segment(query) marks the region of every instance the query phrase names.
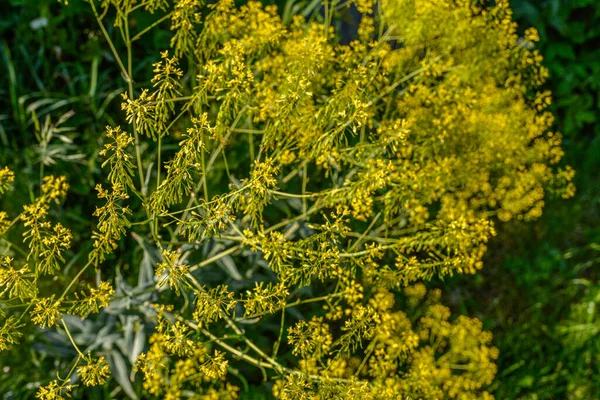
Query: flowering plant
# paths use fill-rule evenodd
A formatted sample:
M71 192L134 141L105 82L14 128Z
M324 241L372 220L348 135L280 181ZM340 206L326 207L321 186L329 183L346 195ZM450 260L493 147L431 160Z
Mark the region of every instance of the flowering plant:
M485 389L495 377L498 352L479 320L463 316L452 318L437 289L427 289L423 282L450 275L477 273L497 222L540 217L546 193L571 197L573 170L555 168L562 155L559 134L551 132L550 93L537 90L548 75L533 47L538 35L533 29L519 38L506 0L489 7L479 0L389 0L323 1L323 13L310 20L297 15L284 22L275 8L253 1L237 8L232 0L204 4L199 0L89 0L89 4L128 86L121 106L128 125L107 127L102 151L104 178L98 185L97 227L89 236L87 262L67 259L76 227L62 225L58 211L70 188L64 177L45 175L38 196L15 217L0 211L0 230L6 243L0 271L2 326L0 330L0 350L17 344L23 324L63 331L76 352L70 371L38 389L39 399L62 399L80 386L102 385L122 363L90 345L83 349L72 333L73 315L87 321L100 312L117 312L119 303L128 300L127 312L138 313L146 323L131 360L138 377L116 379L129 397L183 398L236 398L261 381L268 381L274 397L282 399L345 398L493 398ZM157 24L171 23L171 48L161 52L149 84L135 85L132 46ZM144 251L143 286L133 295L110 264L127 262L131 235ZM351 6L362 14L355 37L346 45L333 27ZM67 263L83 264L59 295L42 283L61 272ZM154 24L133 32L132 17L141 12L161 15ZM8 197L15 175L7 168L0 170L0 193ZM119 54L108 31L108 20L126 45L127 58ZM77 291L85 272L95 268L99 282ZM22 235L26 250L13 244L15 235Z

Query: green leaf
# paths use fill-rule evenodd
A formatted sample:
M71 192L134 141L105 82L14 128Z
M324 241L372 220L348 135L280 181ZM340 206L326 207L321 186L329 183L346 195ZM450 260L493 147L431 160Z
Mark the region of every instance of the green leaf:
M125 361L120 352L116 351L109 352L109 361L113 375L125 393L132 399L137 400L138 398L131 384L129 376L129 369Z

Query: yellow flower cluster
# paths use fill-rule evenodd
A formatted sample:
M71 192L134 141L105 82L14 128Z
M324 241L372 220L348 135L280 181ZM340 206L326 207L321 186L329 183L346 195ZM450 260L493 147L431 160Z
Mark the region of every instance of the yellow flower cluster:
M110 370L108 365L103 356L99 358L94 360L89 355L85 358L86 366L80 366L77 368L77 372L81 378L84 385L89 386L95 386L104 384L106 380L110 375Z
M70 394L73 388L73 385L69 385L64 383L60 383L56 380L55 380L44 386L41 386L36 394L36 399L45 400L64 400L71 397Z
M98 313L100 309L109 306L111 297L115 295L115 291L110 283L106 281L101 281L97 288L89 287L89 293L80 292L82 293L80 294L75 293L76 300L74 300L72 305L68 311L70 314L77 315L84 317L91 313Z
M440 291L433 291L426 297L426 288L421 284L406 289L405 294L411 303L411 311L418 309L423 316L416 321L410 319L405 312L393 310L395 301L392 292L380 290L370 299L368 307L356 306L344 325L346 331L358 323L366 324L371 328L355 333L354 341L362 337L368 340L363 357L358 358L352 353L338 353L335 348L344 345L347 334L334 341L331 333L334 329L322 318L314 318L309 322L301 321L291 328L288 339L294 346L296 354L301 356L302 372L308 376L319 376L318 380L299 380L290 375L280 382L275 392L278 398L285 399L303 393L309 397L330 389L330 385L337 386L339 399L352 390L361 390L361 399L397 399L399 395L411 398L458 398L467 399L492 398L483 388L491 382L496 372L494 361L498 356L498 350L490 346L491 333L482 331L481 321L461 316L454 322L449 321L450 315L449 309L439 304ZM370 385L364 386L363 378L370 378Z
M114 185L120 185L123 187L134 187L131 177L134 175L134 168L131 161L133 157L126 149L135 140L127 133L122 131L120 127L113 128L107 125L106 130L106 136L111 142L105 144L103 149L98 154L107 158L102 165L103 168L109 164L110 170L107 179Z
M188 326L178 321L170 321L172 307L158 307L158 321L157 332L150 337L150 349L146 352L141 354L136 363L136 369L144 374L144 387L151 395L166 399L180 399L184 388L190 387L207 398L224 399L238 399L237 393L239 389L229 383L225 379L228 367L228 362L223 353L219 351L211 352L201 344L196 343L191 337L192 331ZM203 388L207 382L211 385L207 388Z
M220 0L205 6L201 0L149 1L103 0L104 17L114 7L115 22L128 48L148 30L130 38L129 27L134 12L164 12L172 31L171 46L154 65L150 87L135 91L130 50L125 64L111 45L129 88L121 105L130 128L108 127L102 155L108 183L95 186L103 204L93 212L98 219L87 263L61 296L38 297L38 279L58 271L72 242L71 232L61 224L47 221L51 204L63 202L68 186L63 177L45 177L38 197L20 216L29 250L27 260L0 259L0 293L12 304L32 302L31 320L42 328L62 324L70 339L64 313L86 318L108 305L115 291L107 281L69 297L69 290L87 266L98 267L125 242L125 233L135 225L135 236L160 253L154 275L155 331L135 365L143 378L144 397L234 399L240 390L229 382L239 372L232 364L248 363L274 382L273 393L279 399L355 398L368 399L428 398L491 399L486 389L495 376L498 353L478 319L451 316L436 290L427 291L420 282L457 273L474 274L483 267L482 259L498 222L539 218L547 194L573 195L573 169L556 167L562 156L560 133L552 132L551 94L540 89L548 74L532 44L540 37L531 29L520 39L507 0L381 0L324 1L323 17L308 21L300 15L281 20L277 8L252 0L237 8L233 0ZM110 377L106 359L84 356L78 349L77 372L85 386L102 384ZM351 4L363 14L356 36L346 44L337 38L333 23ZM0 348L6 348L18 339L19 320L9 316L0 329ZM55 381L39 389L38 399L59 399L71 388ZM9 190L15 175L7 169L0 169L0 194ZM0 211L0 233L14 226ZM197 272L215 262L222 267L216 274ZM232 281L210 283L224 272ZM101 24L94 2L89 3ZM137 310L147 313L147 302Z
M0 194L2 194L9 190L11 184L13 183L14 179L14 172L9 169L8 167L3 167L5 168L0 169Z
M176 293L179 295L183 280L185 276L189 271L189 266L179 262L179 255L175 252L164 250L163 253L163 261L159 263L155 272L158 279L158 286L162 287L167 284L171 289L175 289Z
M111 254L117 247L117 243L130 225L127 215L132 214L128 206L121 206L120 201L128 199L129 196L124 188L119 184L113 184L111 192L103 188L101 184L95 185L98 193L98 198L106 200L105 205L96 209L93 215L98 217L99 221L97 226L98 230L91 235L94 240L93 249L89 256L90 261L96 266L100 263L104 261L107 254Z
M60 300L55 302L55 295L50 296L52 297L39 299L37 303L31 313L31 319L33 323L37 325L41 328L49 327L53 327L61 317L60 310L59 312L60 304Z
M67 330L63 315L74 314L84 317L109 305L110 299L115 293L109 282L100 282L98 288L90 287L88 294L75 294L74 299L68 296L69 290L76 281L71 282L61 296L55 293L43 295L49 288L43 277L48 274L56 281L58 271L65 260L66 253L70 248L73 237L71 231L58 222L54 224L47 220L53 204L60 204L65 200L69 187L64 176L58 177L50 175L43 177L39 193L32 203L23 206L24 211L11 223L5 223L6 213L0 211L0 226L2 235L9 234L16 222L20 220L24 229L23 241L28 244L29 250L22 259L0 254L0 316L2 320L0 326L0 350L7 350L24 335L18 330L26 324L24 317L29 316L32 323L44 329L55 327L60 321ZM76 365L84 358L88 365L77 367L78 373L85 385L98 385L104 383L109 375L108 365L102 356L94 362L90 356L84 357L80 352L80 357L76 361ZM55 380L44 386L40 386L35 398L45 400L58 400L67 398L75 386L70 384L68 379ZM18 318L13 315L7 316L4 310L5 305L9 308L17 306L26 306L25 310L19 313ZM12 182L13 175L6 168L1 170L0 177L6 182ZM51 289L55 291L55 284L51 284ZM112 132L120 134L118 130ZM9 187L4 184L3 189Z
M16 269L12 266L13 259L7 256L3 256L0 260L0 285L3 289L3 294L7 294L10 299L18 298L22 301L33 298L37 295L37 289L34 283L34 274L30 273L29 267L25 264L22 268Z
M58 222L51 229L51 222L45 221L52 202L60 204L66 196L69 186L64 176L59 177L49 176L44 178L41 188L41 194L32 205L24 205L24 212L19 216L27 230L23 234L24 241L29 243L30 252L28 258L35 262L35 275L52 274L60 269L60 263L64 262L63 252L70 248L72 236L71 231Z
M9 350L14 344L18 343L18 340L22 337L22 333L18 331L19 326L18 321L14 316L10 316L3 321L0 327L0 351Z

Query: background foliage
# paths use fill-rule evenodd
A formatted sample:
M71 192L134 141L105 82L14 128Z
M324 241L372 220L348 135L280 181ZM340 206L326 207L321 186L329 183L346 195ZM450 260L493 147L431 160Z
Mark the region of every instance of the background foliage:
M494 344L500 349L499 372L493 388L497 398L551 399L556 398L600 398L599 364L600 344L596 338L600 325L597 308L600 304L598 265L600 258L600 126L596 120L600 114L600 6L593 0L533 1L513 0L511 4L522 29L532 25L540 31L541 40L538 44L552 76L546 85L553 93L557 128L564 136L565 163L575 167L578 192L572 200L547 201L543 217L534 223L504 225L490 246L483 271L476 276L461 276L431 283L441 288L456 311L481 318L486 328L494 333ZM0 76L5 76L0 85L0 165L10 165L30 183L30 188L20 187L23 198L33 198L32 187L38 184L40 171L56 162L62 169L53 173L67 175L78 200L68 206L66 221L85 225L94 223L79 217L93 213L94 193L89 191L100 177L99 138L107 124L116 125L122 122L111 120L120 115L118 95L125 90L114 60L102 44L93 17L87 7L63 7L50 0L9 0L0 18L1 53ZM32 330L26 340L30 343L1 356L0 363L6 373L0 375L0 392L7 398L28 398L50 370L65 370L56 354L69 357L72 351L57 338L43 336ZM137 324L134 316L107 315L107 321L97 321L98 326L82 326L79 334L97 336L99 346L116 349L112 363L124 366L116 375L127 381L126 361L139 353L140 332L121 342L116 336L98 334ZM168 45L169 32L156 29L136 46L136 76L151 76L152 60L143 58ZM131 256L131 262L119 267L139 269L139 281L123 283L122 290L143 288L148 275L143 262L154 256L147 251ZM291 1L278 3L280 13L308 12L316 6L316 2ZM68 128L47 138L45 146L34 145L48 115L50 122ZM98 398L110 398L109 388L96 388L92 395ZM19 212L8 204L3 204L4 209ZM76 253L86 254L89 249L75 249Z
M600 107L600 6L594 0L544 0L528 1L512 0L511 5L521 29L532 26L539 30L541 40L538 45L551 76L545 87L553 92L552 110L555 116L557 129L564 135L563 148L566 154L563 161L576 169L577 195L566 201L548 201L541 219L530 225L504 226L489 252L484 270L470 282L463 280L443 283L455 288L449 299L461 310L475 312L494 333L496 342L501 350L495 394L500 398L555 399L567 398L588 399L600 397L598 375L600 367L598 329L600 239L600 126L598 122Z

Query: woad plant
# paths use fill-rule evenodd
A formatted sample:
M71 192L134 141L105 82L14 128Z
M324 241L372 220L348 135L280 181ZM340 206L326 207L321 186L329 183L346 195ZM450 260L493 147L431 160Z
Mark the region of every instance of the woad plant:
M572 196L574 170L555 167L562 157L560 134L551 131L550 93L538 89L548 76L533 43L539 38L532 28L519 37L507 1L455 0L323 0L321 8L302 15L252 1L238 7L232 0L204 3L199 0L89 0L88 4L127 88L122 95L122 126L106 126L94 214L96 230L84 233L60 220L70 192L67 179L42 168L36 193L17 215L0 211L0 350L20 345L23 330L32 325L67 338L75 351L69 367L41 384L36 399L81 397L94 386L110 384L120 396L155 398L235 399L259 392L280 399L491 399L486 387L494 380L498 352L478 318L451 315L438 289L426 289L425 282L455 274L473 274L482 268L482 258L499 222L539 218L547 195ZM106 315L137 315L131 371L122 372L126 363L74 333L76 327ZM159 25L171 26L170 48L157 51L151 82L135 81L135 43ZM19 174L6 167L0 170L0 191L4 202L20 202L10 189L19 184ZM356 33L338 35L340 22L357 10L361 14ZM140 12L156 14L156 22L143 28L132 23ZM141 285L131 288L138 272Z

